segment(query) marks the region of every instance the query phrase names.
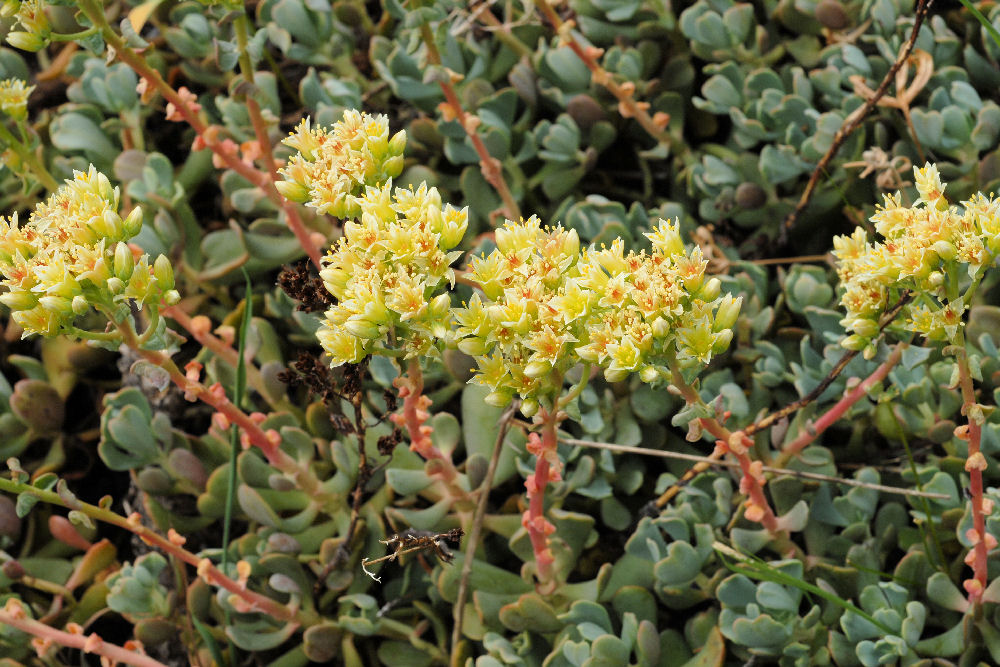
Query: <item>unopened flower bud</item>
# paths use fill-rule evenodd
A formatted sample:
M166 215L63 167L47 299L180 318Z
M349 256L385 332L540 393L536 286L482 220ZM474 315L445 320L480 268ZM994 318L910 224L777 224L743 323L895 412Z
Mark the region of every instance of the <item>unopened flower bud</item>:
M0 301L12 311L28 310L35 307L38 303L38 296L30 291L24 290L17 290L0 294Z
M172 266L167 257L161 254L154 261L153 273L159 287L164 292L172 290L174 286L174 274Z
M107 280L107 287L111 294L116 295L120 293L124 288L125 284L122 280L114 276L113 276Z
M706 302L713 301L719 296L721 289L721 282L717 277L713 277L703 284L699 292L699 296Z
M851 322L848 328L857 334L866 338L873 338L879 333L879 326L877 322L869 319L858 318Z
M538 401L531 399L522 401L520 409L521 413L527 418L531 418L538 412L539 406Z
M115 247L114 256L114 274L122 280L126 282L130 278L134 269L134 262L132 254L126 243L122 242L118 242Z
M721 300L715 315L713 326L713 330L718 331L732 328L738 318L742 302L742 296L735 298L728 294Z
M932 249L943 261L948 261L954 258L957 252L955 245L949 242L942 240L933 244Z
M733 337L733 333L732 329L726 329L713 335L712 352L716 354L721 354L727 350Z
M439 318L444 316L449 312L451 305L450 295L446 293L439 295L432 300L429 305L428 310L431 315Z
M548 362L538 361L532 361L525 365L523 373L528 377L536 379L542 377L550 371L552 367Z
M281 195L290 201L297 203L303 203L310 200L310 192L308 187L300 183L292 181L276 181L275 187Z
M628 371L624 369L615 369L609 368L604 370L604 376L606 381L612 383L621 381L627 378L628 374Z
M386 159L382 165L382 172L388 177L396 177L402 172L404 164L403 156L399 155Z
M847 337L840 343L845 349L859 351L868 345L868 339L869 338L855 334L854 334Z
M86 298L82 295L73 296L71 307L75 314L80 315L87 311L89 309L90 305Z
M127 216L122 223L122 227L125 240L130 239L140 232L143 224L143 213L141 208L137 206Z
M102 216L102 223L99 229L102 235L110 240L122 240L125 238L124 233L124 226L123 221L119 214L112 210L105 210Z
M166 305L171 306L176 305L181 299L180 293L176 290L168 290L163 296L163 301Z
M13 31L8 33L6 38L8 43L14 47L25 51L36 52L42 49L46 44L46 40L37 34L21 31Z
M353 335L359 338L368 339L375 339L380 337L381 333L379 327L371 321L359 318L349 320L344 324L344 328Z
M405 149L407 138L405 130L400 130L391 137L388 143L388 150L393 155L401 155Z
M660 317L657 317L653 322L651 326L653 336L656 338L665 338L670 332L670 325L667 321Z
M502 391L496 391L490 393L484 398L484 402L489 405L496 407L504 407L509 404L512 399L512 395L510 392Z
M40 298L39 303L45 310L64 315L68 315L72 313L72 303L70 299L63 297L48 295Z
M470 356L482 356L486 354L488 348L486 343L482 340L477 338L466 338L458 342L458 349L462 352Z

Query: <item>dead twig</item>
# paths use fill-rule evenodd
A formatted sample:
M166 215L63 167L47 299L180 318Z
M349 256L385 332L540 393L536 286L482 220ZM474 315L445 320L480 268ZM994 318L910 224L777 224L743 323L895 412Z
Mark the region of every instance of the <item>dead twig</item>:
M896 79L897 74L904 64L908 61L921 27L934 0L918 0L914 18L914 24L909 38L903 47L898 58L891 66L877 89L866 100L864 104L849 115L835 135L830 147L815 168L797 204L783 222L778 239L779 244L784 245L787 241L787 233L794 225L798 217L810 202L820 178L845 140L853 133L886 93L889 87Z
M740 468L739 462L716 459L710 456L702 456L671 451L655 450L645 448L569 438L560 438L561 442L571 445L609 450L619 453L627 453L692 461L706 464L706 467ZM769 466L762 466L762 472L791 476L819 482L827 482L841 485L865 488L898 495L939 499L948 499L947 494L920 491L819 474Z
M407 554L420 551L432 550L438 559L445 563L451 563L454 559L454 553L448 549L446 542L458 542L464 534L464 529L456 528L442 533L432 533L428 531L404 531L379 542L393 550L385 556L376 559L362 558L361 565L363 571L375 581L380 584L382 580L366 567L385 561L395 561L400 557Z
M501 416L499 422L499 429L485 478L479 488L479 497L464 555L456 600L453 610L453 624L452 645L453 657L462 636L463 614L468 592L468 584L475 554L480 538L490 492L504 441L520 402L515 400Z

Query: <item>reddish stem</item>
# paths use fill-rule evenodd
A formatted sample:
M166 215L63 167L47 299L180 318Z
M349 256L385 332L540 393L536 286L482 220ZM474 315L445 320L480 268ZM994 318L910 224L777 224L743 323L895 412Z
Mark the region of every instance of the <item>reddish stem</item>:
M432 401L423 394L423 381L422 372L418 360L414 359L409 362L406 375L396 379L393 383L399 390L399 395L404 401L400 412L391 416L392 421L397 425L405 428L410 439L410 449L429 462L434 461L432 474L440 478L444 483L450 496L456 500L466 499L468 495L458 483L458 472L449 456L436 447L431 439L432 427L426 423L430 416L428 409Z
M542 420L542 435L540 439L535 432L529 436L528 450L536 455L536 464L535 473L529 476L525 483L529 502L529 506L522 518L522 525L527 529L534 553L540 592L545 593L551 592L554 586L552 567L554 560L549 538L556 528L545 518L544 505L545 488L550 481L557 481L561 478L557 458L557 437L558 413L542 409L539 414Z
M177 306L171 306L161 309L161 314L174 320L192 336L196 341L235 369L238 364L239 354L233 347L203 327L196 325L192 317ZM245 365L248 383L258 390L263 396L267 397L262 376L259 369L248 361Z
M482 173L486 181L496 189L504 205L506 218L517 222L521 217L520 209L503 176L500 161L491 156L476 129L478 119L474 119L466 114L454 89L450 82L438 81L452 113L468 136L479 158ZM426 23L421 26L421 36L426 45L428 62L440 66L441 60L430 27Z
M0 624L12 627L41 639L45 642L76 649L108 659L140 667L168 667L164 663L144 654L104 641L95 634L85 635L81 633L72 633L56 629L28 617L21 601L11 597L0 613Z
M973 573L972 578L964 582L971 609L977 614L987 584L989 539L995 542L995 538L987 534L985 523L983 478L982 473L986 466L986 460L981 451L981 426L971 413L976 405L973 383L966 353L963 348L956 356L959 372L959 379L963 400L963 413L969 417L967 429L964 433L957 430L957 435L968 442L968 456L965 468L970 477L970 500L973 522L973 530L975 534L970 536L973 542L972 550L965 562L970 565Z
M885 379L892 368L899 363L903 352L908 346L905 342L896 345L889 357L869 376L853 389L845 394L835 405L814 422L810 423L793 441L784 446L775 463L775 467L784 467L789 460L817 438L825 430L841 419L848 409L868 394L871 388Z
M650 116L647 111L648 103L638 103L634 98L634 85L629 82L628 87L617 84L607 70L602 67L595 57L595 53L600 54L604 50L583 47L572 35L566 24L553 9L547 0L535 0L535 3L559 35L591 72L593 81L607 89L619 100L619 113L625 118L634 117L647 132L659 142L669 147L671 140L665 129L670 117L662 113L657 113L655 118Z
M187 103L142 56L126 44L107 22L102 10L88 2L81 4L81 9L96 26L101 26L102 35L117 57L153 86L168 102L172 103L179 113L199 136L207 148L217 155L227 166L264 191L267 197L285 212L289 227L310 259L317 267L321 268L321 253L312 241L293 203L281 196L274 185L276 175L272 158L269 168L273 171L270 176L243 162L235 150L217 139L215 135ZM265 155L271 151L265 140L261 145L262 150L266 150ZM247 100L250 105L254 100Z
M719 458L727 452L732 453L737 459L743 472L740 488L749 496L748 508L757 508L749 512L748 516L751 520L760 521L773 537L777 537L780 531L776 517L764 493L759 474L750 474L752 462L747 453L748 448L753 446L753 441L741 431L732 432L713 418L699 418L699 425L718 439L716 448L711 458ZM700 397L694 389L684 381L678 369L671 366L672 383L680 392L682 397L690 404L702 403ZM711 464L704 463L705 470Z

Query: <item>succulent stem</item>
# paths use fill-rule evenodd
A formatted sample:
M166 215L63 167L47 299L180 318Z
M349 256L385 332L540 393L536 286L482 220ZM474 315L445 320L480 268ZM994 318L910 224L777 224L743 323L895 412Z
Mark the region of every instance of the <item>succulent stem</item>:
M901 342L896 345L886 360L875 371L842 397L838 402L814 422L810 422L804 430L791 442L784 446L781 452L774 462L777 467L784 467L788 461L813 441L823 432L841 418L848 409L868 394L872 387L884 380L893 367L898 364L904 351L910 345Z
M541 409L538 415L542 421L541 438L534 432L529 438L528 449L537 456L535 473L529 476L525 483L529 503L529 507L522 517L522 524L528 531L534 553L539 592L544 593L551 592L553 585L553 569L554 557L550 547L549 536L555 531L555 527L545 518L544 507L545 489L549 482L559 480L559 470L551 465L551 461L557 461L557 437L558 415L554 410Z
M971 579L965 580L964 585L973 613L977 613L987 584L988 552L990 548L988 541L992 539L994 546L996 539L986 533L984 505L983 471L986 466L986 461L980 449L981 441L981 424L974 416L976 405L974 389L966 350L962 344L956 356L959 372L959 382L963 400L962 413L968 417L968 430L961 438L966 440L968 445L968 456L965 467L970 477L970 501L973 525L971 538L973 542L972 550L966 560L971 567L973 575Z
M206 147L221 159L225 165L262 189L268 198L284 211L289 227L310 259L318 268L322 268L320 252L311 239L308 231L302 223L294 204L281 196L274 185L275 172L270 176L242 161L234 148L218 139L187 102L171 85L167 83L156 69L149 65L143 56L128 46L108 22L100 5L94 0L80 0L78 7L100 31L103 38L119 59L130 67L141 77L154 87L169 103L173 104L179 114L195 131ZM266 140L260 147L265 149ZM273 160L269 168L273 168ZM248 103L254 102L248 98ZM255 122L254 129L258 129Z
M504 215L510 220L517 221L521 219L521 211L503 176L500 161L490 155L482 139L476 131L477 120L466 114L452 84L448 81L438 80L451 112L468 136L480 160L480 166L483 176L496 190L504 205ZM420 34L426 46L428 60L431 64L440 65L441 61L430 27L425 22L420 29Z
M458 501L467 499L468 494L458 483L458 474L450 455L443 452L434 445L430 435L434 428L425 423L430 417L428 409L432 401L423 394L423 377L418 359L411 359L408 365L406 375L397 378L394 382L404 403L400 412L390 417L394 423L405 428L410 439L411 444L410 448L428 462L435 461L435 471L433 475L441 479L452 499Z
M32 643L40 655L46 653L49 646L56 645L79 649L86 653L98 655L112 663L120 662L138 667L167 667L164 663L135 650L106 642L95 633L86 636L83 632L70 632L59 630L27 616L21 601L11 596L0 613L0 624L14 628L37 638Z

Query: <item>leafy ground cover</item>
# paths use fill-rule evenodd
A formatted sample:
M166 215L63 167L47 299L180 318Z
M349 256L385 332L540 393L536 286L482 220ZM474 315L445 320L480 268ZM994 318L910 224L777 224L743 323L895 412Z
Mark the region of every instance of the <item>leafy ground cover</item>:
M1000 663L998 329L1000 134L1000 9L993 3L863 0L465 2L381 0L220 2L3 0L0 5L7 46L0 50L0 267L4 320L0 368L0 665L354 665L424 666L985 665Z

